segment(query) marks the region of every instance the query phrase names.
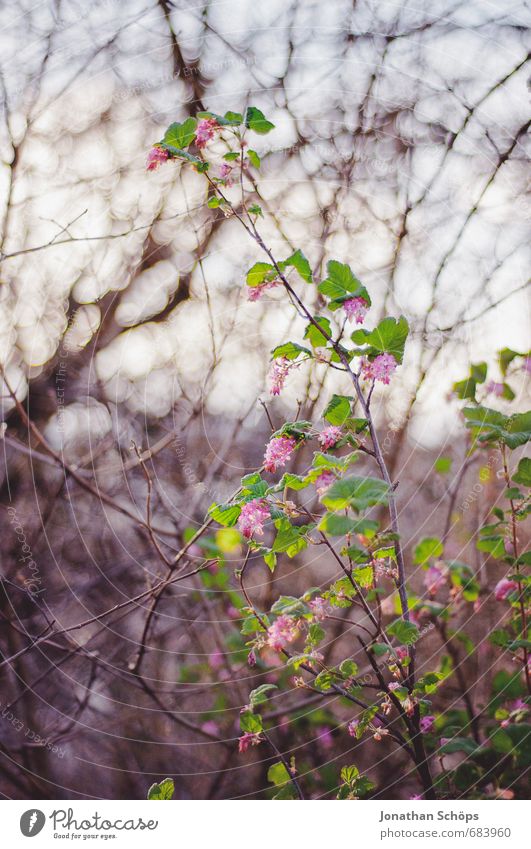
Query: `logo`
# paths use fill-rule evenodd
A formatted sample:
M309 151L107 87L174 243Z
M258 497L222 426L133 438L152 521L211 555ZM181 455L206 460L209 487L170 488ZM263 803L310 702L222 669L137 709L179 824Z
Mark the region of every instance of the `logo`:
M30 809L22 814L20 821L20 829L23 835L27 837L33 837L40 833L45 824L46 820L45 814L41 811L37 809Z

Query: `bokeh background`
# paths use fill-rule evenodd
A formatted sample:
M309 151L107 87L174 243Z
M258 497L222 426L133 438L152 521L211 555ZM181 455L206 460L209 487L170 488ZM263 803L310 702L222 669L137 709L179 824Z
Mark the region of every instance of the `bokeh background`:
M260 257L233 220L207 208L203 177L174 163L147 174L145 154L169 124L206 108L218 113L257 105L276 126L254 144L263 161L257 192L264 214L261 232L278 257L301 247L319 276L330 257L349 263L371 292L374 316L406 314L412 328L404 366L375 402L386 460L400 484L400 511L406 550L422 535L444 532L449 506L455 556L468 557L479 576L498 574L469 543L470 534L500 490L495 461L463 466L466 449L453 382L467 374L469 361L487 361L494 381L498 348L529 349L529 29L531 14L526 2L367 1L173 2L169 0L4 2L0 10L0 361L3 367L2 560L1 624L3 656L17 658L2 666L1 793L14 798L141 798L154 779L173 774L179 798L266 798L266 754L237 755L238 711L267 671L249 671L238 627L240 603L232 573L241 549L235 534L210 534L207 544L223 550L227 566L167 590L145 632L148 604L142 602L26 650L33 637L76 625L150 588L165 571L144 524L148 483L134 447L148 454L154 530L165 552L176 552L203 521L207 508L237 489L241 475L259 466L270 428L259 399L266 400L270 348L302 332L302 323L275 291L257 305L246 300L245 270ZM345 709L320 702L298 709L301 695L288 687L273 703L279 744L296 753L306 772L321 769L313 794L326 797L352 743L344 735ZM316 418L341 382L314 365L294 371L287 394L267 406L276 425L301 411ZM283 589L317 585L335 573L322 554L312 550L271 576L257 564L251 587L264 605ZM529 388L524 371L513 376L511 410L529 406ZM469 627L479 635L494 627L498 614L487 602ZM478 700L485 699L497 667L486 644ZM24 588L29 553L40 593L31 599ZM416 788L407 774L387 795L407 798ZM401 762L384 752L376 771L389 776ZM432 473L439 454L453 459L449 476ZM23 402L37 430L29 428L9 389ZM427 657L440 650L435 634L425 640ZM208 549L195 546L188 561L201 560ZM139 675L138 653L143 634L147 641Z

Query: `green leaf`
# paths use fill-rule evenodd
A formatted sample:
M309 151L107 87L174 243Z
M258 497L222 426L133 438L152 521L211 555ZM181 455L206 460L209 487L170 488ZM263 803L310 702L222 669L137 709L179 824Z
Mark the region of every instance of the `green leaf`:
M310 612L310 609L307 604L298 598L290 596L282 596L271 606L271 612L277 615L297 616L296 617L302 616Z
M419 637L419 630L417 626L411 622L408 622L402 619L397 619L387 627L387 633L391 636L396 637L399 642L405 645L411 645L417 641Z
M223 155L223 159L227 161L235 161L239 159L240 158L240 154L238 152L232 151Z
M165 142L160 142L160 145L175 157L184 159L194 164L199 172L208 170L209 164L198 157L189 153L188 151L178 148Z
M301 250L297 249L290 257L279 263L279 268L284 269L287 267L293 267L299 274L305 282L312 283L313 281L311 268L308 260Z
M283 762L277 762L270 766L267 773L267 780L276 786L280 786L291 780L289 772Z
M210 208L217 208L222 204L222 200L220 198L213 196L208 200L207 205Z
M261 164L261 159L257 152L248 148L247 155L251 163L255 168L259 169Z
M389 487L385 482L378 479L358 477L345 478L334 483L326 492L322 499L322 503L331 511L340 510L350 507L359 512L379 504L383 504L387 502Z
M334 394L323 413L323 417L331 424L337 426L342 426L351 414L351 405L353 400L353 396L346 396Z
M224 116L224 121L231 125L239 125L243 123L243 115L240 113L229 111L227 111Z
M340 664L339 669L341 675L345 678L349 678L353 677L357 674L358 670L358 666L355 662L350 659L346 659Z
M211 111L203 111L197 113L197 118L204 119L213 118L221 126L235 126L241 124L243 121L243 117L240 113L228 112L223 116Z
M370 307L371 301L367 291L361 283L355 276L348 265L332 260L327 263L328 277L319 284L318 288L320 292L331 300L329 307L331 310L339 308L344 301L356 297L362 297Z
M275 538L271 551L278 554L285 552L289 557L293 557L299 552L307 547L308 543L305 536L311 525L299 526L291 525L287 519L281 521L282 523Z
M481 441L501 441L513 450L531 440L531 411L508 417L497 411L484 407L464 408L463 413L466 420L466 426L472 429Z
M459 399L463 400L467 399L471 400L475 400L477 386L476 381L470 378L453 383L453 391Z
M174 790L174 781L170 778L166 778L159 783L155 783L149 788L147 798L149 800L170 800L173 798Z
M342 536L347 534L356 532L357 522L347 516L334 513L326 513L318 526L318 530L325 532L333 536Z
M314 316L314 320L324 331L327 335L326 337L312 322L308 324L303 338L309 339L312 347L325 347L331 334L331 326L330 322L327 318L319 316Z
M197 122L195 118L190 117L182 123L172 123L168 128L163 138L163 143L179 149L184 149L188 147L194 139L196 130Z
M334 682L334 675L327 670L324 670L318 674L314 680L314 687L320 690L325 691L330 690Z
M371 586L374 580L373 567L370 565L361 568L357 568L353 570L352 574L353 580L357 582L360 586L365 588Z
M275 275L275 269L271 264L263 262L257 262L251 267L247 273L246 278L247 285L251 287L259 286L267 280L271 280Z
M311 350L294 342L287 342L278 346L271 352L273 358L277 358L284 357L290 360L295 360L303 354L310 355L311 357Z
M218 505L214 504L209 509L208 514L213 520L226 527L231 527L235 525L241 512L241 508L239 505L221 504Z
M443 552L443 545L440 539L436 537L424 537L415 548L414 557L414 563L417 565L423 565L433 558L438 558L442 556Z
M522 458L519 462L517 470L512 479L517 483L531 488L531 458Z
M249 106L246 111L245 118L245 125L250 129L259 134L267 134L270 130L274 129L275 125L266 119L263 113L255 107Z
M250 214L263 217L263 212L261 207L257 204L251 204L248 209L248 211Z
M444 744L438 751L443 754L450 754L458 752L464 752L469 755L475 753L478 747L476 742L472 738L456 737L455 738Z
M452 459L449 457L439 457L435 463L434 466L435 471L440 474L446 474L450 472L452 465Z
M250 711L245 711L240 714L240 727L243 732L252 733L260 733L263 729L262 717L259 714L255 714Z
M397 320L392 317L387 317L382 320L374 330L368 331L363 329L352 332L351 338L354 343L360 345L370 345L369 354L389 353L396 359L398 363L402 363L404 352L405 344L409 331L409 326L407 321L403 315Z
M509 348L505 348L500 351L498 357L499 361L500 369L503 375L505 375L510 364L514 358L521 355L517 352Z
M253 708L268 701L268 693L272 690L278 689L277 685L268 683L265 683L254 689L249 696L249 703Z

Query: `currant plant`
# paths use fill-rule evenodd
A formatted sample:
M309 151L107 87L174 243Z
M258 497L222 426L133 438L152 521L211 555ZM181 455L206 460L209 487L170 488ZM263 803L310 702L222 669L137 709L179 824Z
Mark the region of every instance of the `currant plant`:
M408 757L420 783L418 798L453 795L465 787L473 795L492 782L492 758L501 752L519 758L528 703L504 708L505 683L498 678L486 730L470 703L467 711L438 716L432 702L439 688L451 674L462 675L458 651L472 649L470 639L453 627L452 618L459 606L478 604L480 587L474 570L466 564L445 559L445 540L431 536L417 541L412 566L424 570L427 598L417 599L408 588L397 510L397 487L387 467L370 406L376 384L388 385L403 361L409 330L407 318L389 316L371 323L371 296L349 265L330 258L325 279L317 279L301 248L276 258L260 233L260 220L264 215L256 189L261 160L247 139L268 133L274 126L257 107L248 107L245 114L201 112L182 123L173 123L147 156L149 171L178 159L205 177L207 206L237 220L261 255L245 275L249 301L258 302L272 290L282 290L301 321L299 337L277 346L271 353L270 390L272 397L285 391L293 370L312 360L341 374L345 392L326 399L321 419L288 421L270 434L260 469L242 478L240 490L229 502L212 504L208 518L224 528L239 532L246 545L246 554L236 574L241 592L242 635L245 640L249 666L265 670L271 651L277 655L301 691L337 697L352 711L346 727L346 741L370 736L377 745L399 747ZM480 529L477 547L507 564L508 574L496 587L495 597L508 605L507 622L492 637L497 647L516 656L529 689L529 648L526 613L529 603L529 584L524 572L531 554L519 550L517 527L529 510L530 461L524 458L513 471L508 454L531 439L531 413L508 416L475 403L476 389L487 380L483 363L454 388L459 397L475 402L463 412L471 433L470 454L495 445L501 455L506 485L506 508L494 508L492 521ZM260 557L273 573L284 560L318 544L336 568L336 580L322 588L308 587L302 596L281 595L267 610L258 609L246 586L247 572ZM294 761L279 752L267 727L267 705L278 684L266 683L253 690L240 718L239 752L266 743L280 759L267 772L277 798L304 798ZM330 665L326 649L334 640L334 626L350 607L364 617L352 622L355 641L350 654L364 657L376 685L367 686L352 656ZM425 626L437 630L447 651L437 668L418 673L416 644ZM342 768L336 782L338 799L357 799L371 793L375 785L352 764ZM488 391L507 400L515 396L505 378L508 369L527 357L505 349L500 358L503 382L488 384ZM446 768L443 756L457 751L465 753L465 762L453 771ZM382 597L394 592L397 603L395 616L383 614ZM291 473L290 466L300 451L307 460L303 473ZM353 468L361 458L373 465L371 475L354 473ZM518 670L511 684L513 694L522 676ZM449 469L440 461L437 473L444 474Z

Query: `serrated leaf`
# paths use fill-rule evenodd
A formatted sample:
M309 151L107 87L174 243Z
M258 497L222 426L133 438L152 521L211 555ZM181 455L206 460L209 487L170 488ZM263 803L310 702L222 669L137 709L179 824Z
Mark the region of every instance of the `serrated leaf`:
M255 287L260 285L266 281L272 279L275 275L275 269L271 264L263 262L256 262L248 271L246 277L246 282L249 287Z
M273 690L279 689L276 684L264 683L250 692L249 699L249 703L253 708L268 701L269 696L267 695Z
M226 527L231 527L236 524L242 508L238 505L222 504L217 505L213 503L208 512L209 515L213 520Z
M287 342L278 346L272 350L272 357L275 358L284 357L290 360L294 360L303 354L312 356L311 350L294 342Z
M355 276L348 265L332 260L327 263L327 278L320 283L318 288L321 293L330 299L329 309L338 309L345 300L356 297L360 297L364 299L369 307L372 303L366 289L362 284Z
M280 786L291 780L289 772L283 762L278 762L271 765L268 770L267 775L268 781L276 786Z
M309 340L313 348L314 347L325 347L328 343L328 339L331 335L331 325L328 318L320 316L314 316L314 320L319 326L319 328L312 323L308 324L305 331L304 338ZM320 327L325 333L321 332Z
M313 281L311 268L308 260L301 250L299 249L286 259L279 263L279 267L283 269L287 267L293 267L299 274L304 281L311 284Z
M443 552L443 545L440 539L436 537L424 537L418 544L415 549L414 556L414 563L417 565L425 565L430 559L442 557Z
M149 788L147 798L149 800L170 800L173 798L174 790L174 781L170 778L166 778L159 783L155 783Z
M359 512L379 504L383 504L387 502L389 487L385 482L375 478L347 477L334 483L326 492L322 499L323 504L332 511L344 509L350 507Z
M245 118L245 125L250 129L259 134L267 134L276 126L266 119L263 113L255 107L249 106L246 111Z
M397 320L392 317L387 317L382 320L374 330L370 331L361 329L353 332L351 336L352 341L358 345L366 345L370 346L369 353L375 354L384 353L388 353L392 355L398 363L402 363L405 345L409 331L409 326L407 321L403 315Z
M531 458L522 458L519 462L517 470L512 479L517 483L531 488Z
M334 394L332 397L323 413L323 417L331 424L335 426L342 426L351 414L351 408L353 397Z
M411 645L417 641L419 637L419 628L413 623L401 619L396 620L387 627L387 631L388 635L396 637L399 642L405 645Z
M172 123L167 129L163 139L163 143L182 150L188 147L194 139L197 125L197 122L195 118L190 117L182 123Z

